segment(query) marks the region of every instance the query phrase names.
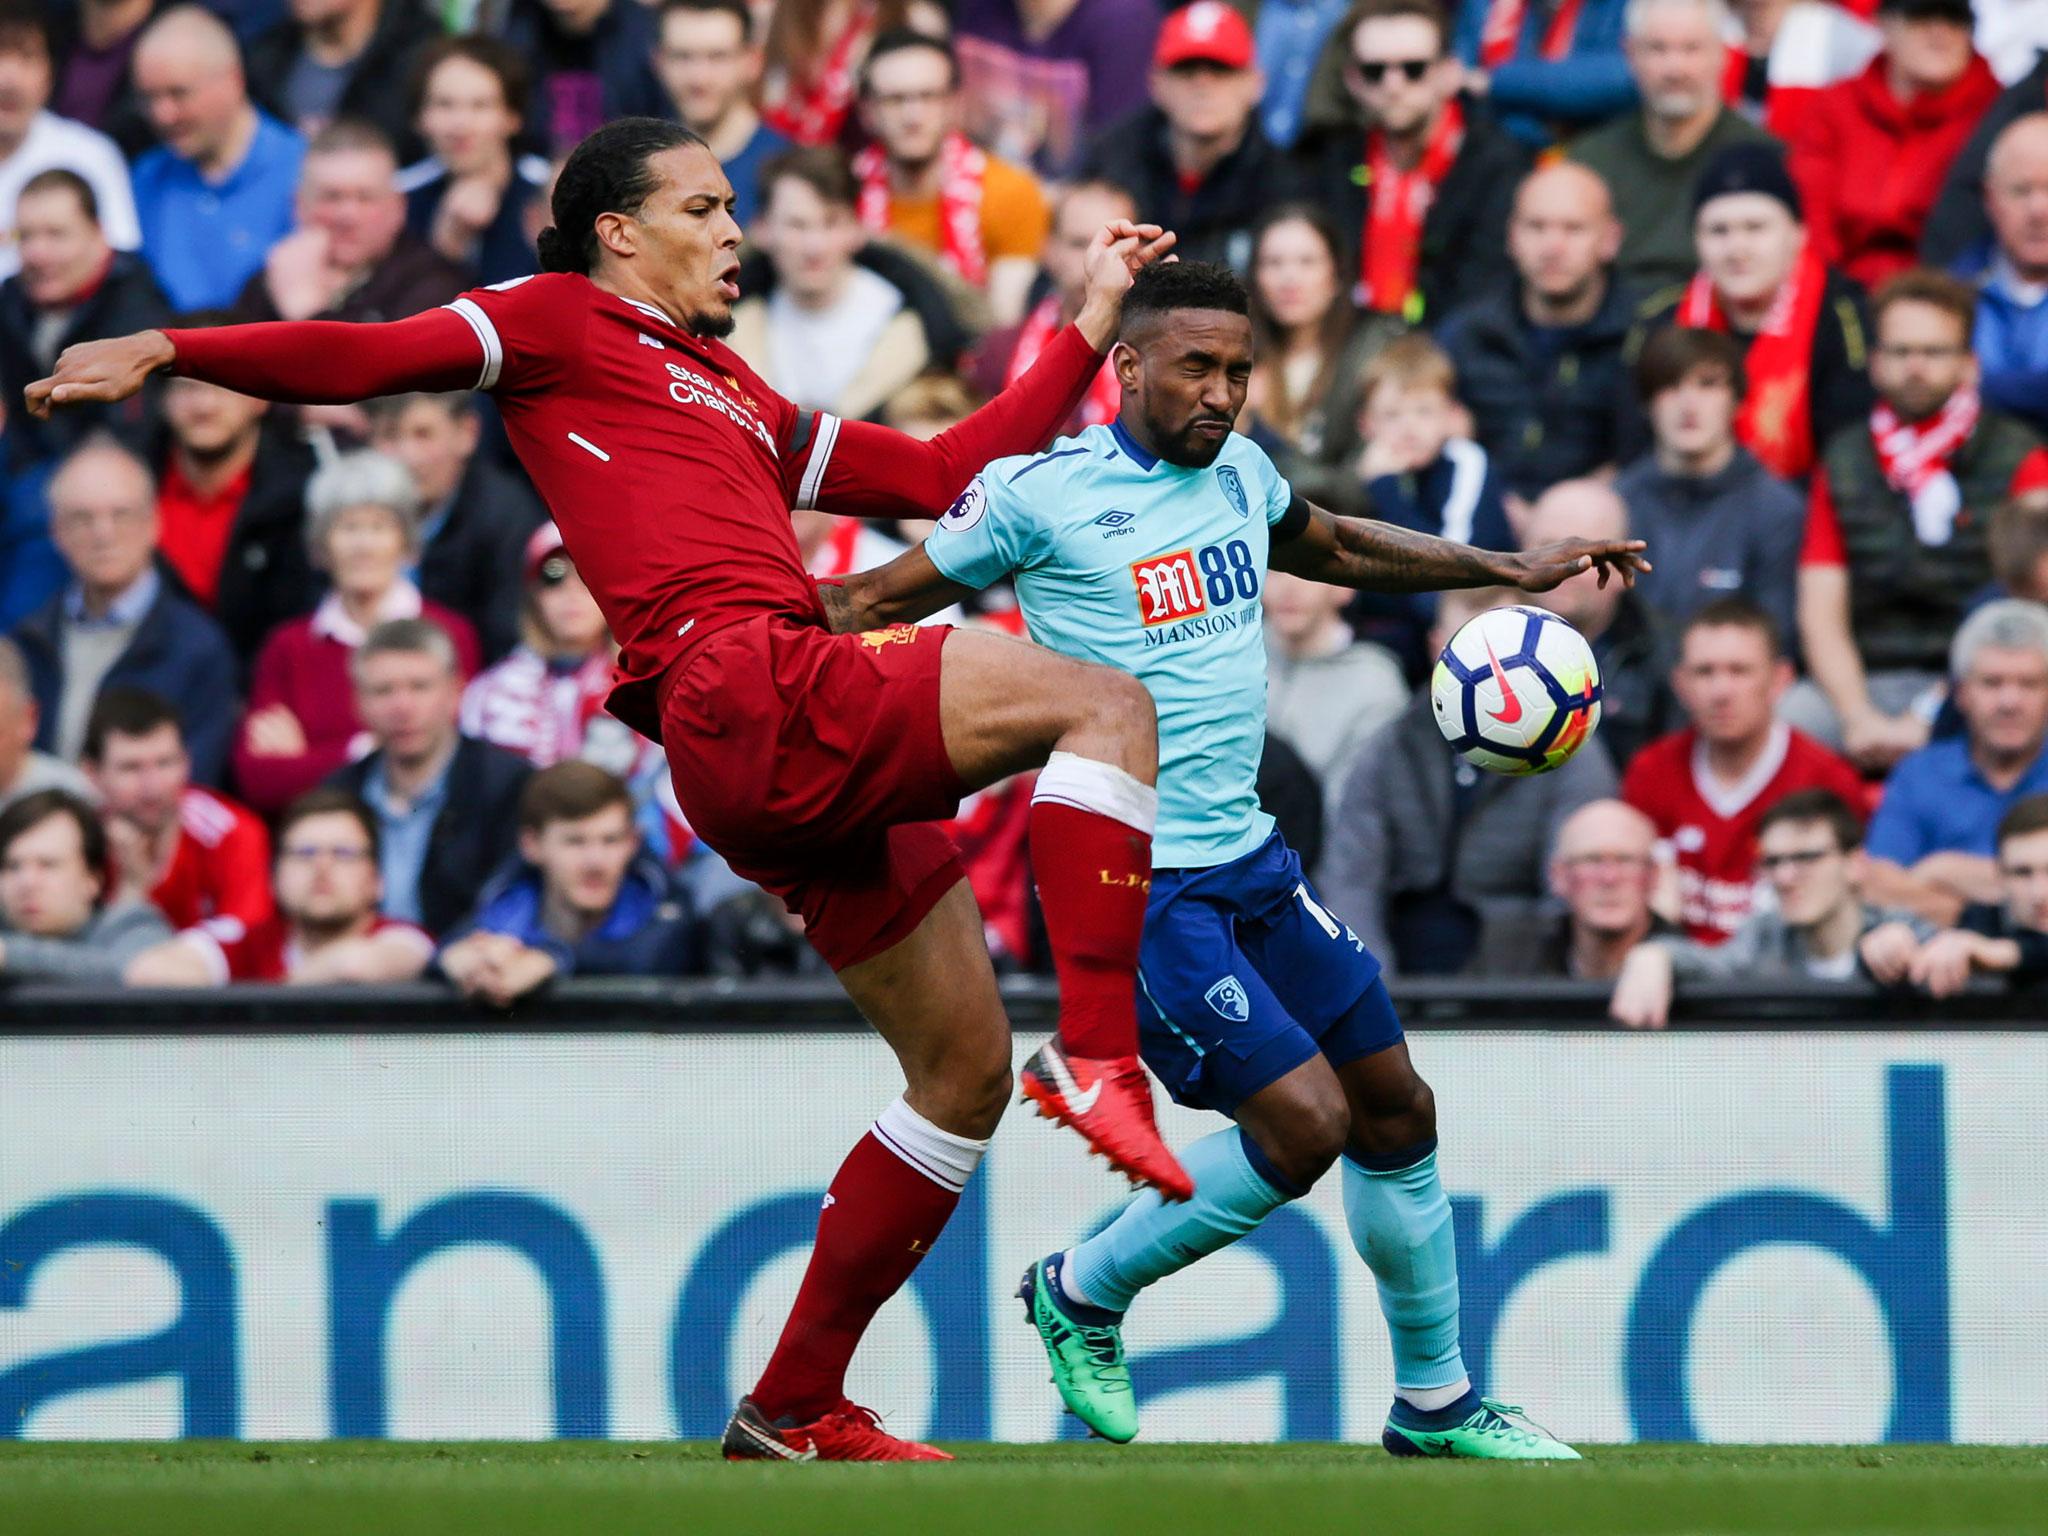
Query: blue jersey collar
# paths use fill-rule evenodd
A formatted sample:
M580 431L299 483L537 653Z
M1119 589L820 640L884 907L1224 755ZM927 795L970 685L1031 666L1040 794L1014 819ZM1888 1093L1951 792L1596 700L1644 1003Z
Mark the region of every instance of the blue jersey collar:
M1159 458L1142 448L1126 429L1119 415L1110 425L1110 429L1119 447L1142 469L1148 472L1159 462Z

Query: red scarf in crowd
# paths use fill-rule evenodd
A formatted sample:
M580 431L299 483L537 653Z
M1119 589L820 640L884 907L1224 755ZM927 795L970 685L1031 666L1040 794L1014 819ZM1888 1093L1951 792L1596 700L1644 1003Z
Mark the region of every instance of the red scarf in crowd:
M1446 105L1414 169L1404 171L1395 164L1382 133L1375 129L1367 136L1365 173L1369 199L1362 239L1362 266L1356 299L1359 306L1383 313L1407 315L1415 294L1423 226L1435 194L1460 152L1464 136L1463 112L1455 99Z
M844 31L830 49L813 80L798 80L785 74L771 83L771 100L762 108L763 121L797 143L808 146L834 143L839 138L855 98L857 65L875 31L877 7L871 2L858 4Z
M1916 536L1924 546L1946 545L1962 507L1961 491L1949 467L1954 456L1975 431L1981 416L1981 399L1973 386L1958 389L1932 418L1916 423L1904 422L1888 404L1880 402L1870 416L1872 442L1887 483L1911 503Z
M946 264L971 286L982 287L986 278L986 255L983 243L982 212L988 162L986 154L962 134L948 134L940 149L940 189L941 255ZM870 145L855 158L853 169L862 184L857 208L863 226L879 235L891 228L891 199L887 158L880 145Z
M1525 17L1527 0L1491 0L1483 23L1479 54L1482 68L1492 70L1512 59L1517 53ZM1560 0L1541 39L1539 51L1542 59L1555 60L1565 57L1571 51L1583 0Z
M1058 297L1051 295L1034 308L1023 321L1005 376L1005 385L1013 384L1028 370L1062 327ZM1076 415L1082 426L1106 425L1115 419L1120 409L1121 386L1110 362L1105 360L1078 407Z
M1802 249L1760 329L1750 345L1744 365L1747 391L1737 422L1737 436L1773 472L1784 478L1802 478L1811 468L1816 454L1811 415L1813 345L1825 294L1826 268L1810 246ZM1690 281L1675 317L1680 326L1728 333L1728 318L1704 271Z

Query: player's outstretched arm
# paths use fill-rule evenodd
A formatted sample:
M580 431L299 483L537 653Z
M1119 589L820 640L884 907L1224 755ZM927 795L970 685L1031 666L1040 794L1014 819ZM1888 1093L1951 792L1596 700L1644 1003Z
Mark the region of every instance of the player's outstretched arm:
M1636 572L1650 570L1643 541L1567 539L1516 552L1489 551L1371 519L1341 517L1306 502L1309 518L1296 537L1275 540L1268 560L1273 568L1329 584L1386 592L1409 592L1502 585L1532 592L1548 591L1574 576L1596 567L1603 587L1612 575L1632 586Z
M926 443L877 424L839 422L821 484L810 504L846 516L889 518L942 512L977 472L994 459L1037 451L1051 441L1070 417L1103 365L1103 356L1115 340L1124 296L1138 270L1168 255L1177 237L1155 225L1115 221L1098 233L1085 258L1088 290L1077 320L1050 343L1023 376L978 411ZM794 498L810 474L810 451L794 454L786 468Z
M951 581L941 575L921 545L880 567L852 574L837 582L820 582L819 590L833 633L851 633L921 620L970 596L975 589Z
M484 359L482 345L469 323L451 309L436 309L396 322L369 324L323 321L274 322L191 330L152 330L70 346L59 356L54 373L27 386L25 398L30 414L46 418L54 407L129 399L153 373L168 370L279 403L304 404L350 403L391 393L472 388L478 384Z

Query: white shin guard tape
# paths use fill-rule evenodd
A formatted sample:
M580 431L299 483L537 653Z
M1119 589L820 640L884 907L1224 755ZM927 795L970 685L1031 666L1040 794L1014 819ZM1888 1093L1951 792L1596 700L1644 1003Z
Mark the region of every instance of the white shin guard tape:
M1038 776L1032 801L1049 801L1104 815L1150 836L1155 831L1158 809L1158 791L1111 764L1056 750Z
M911 1108L901 1097L884 1110L872 1127L873 1134L884 1146L938 1184L957 1193L962 1191L990 1145L990 1141L966 1138L944 1131Z

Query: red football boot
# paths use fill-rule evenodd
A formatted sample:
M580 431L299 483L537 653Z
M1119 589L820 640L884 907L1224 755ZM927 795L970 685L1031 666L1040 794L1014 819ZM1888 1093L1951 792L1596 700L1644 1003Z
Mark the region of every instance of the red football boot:
M1036 1052L1021 1071L1023 1100L1033 1103L1041 1115L1078 1132L1090 1146L1135 1183L1153 1186L1169 1201L1192 1199L1195 1185L1157 1134L1151 1086L1136 1057L1100 1059L1068 1056L1055 1036Z
M750 1399L742 1399L724 1431L721 1448L725 1460L844 1461L948 1461L955 1458L931 1445L900 1439L883 1432L878 1415L847 1400L812 1423L790 1427L769 1422Z

